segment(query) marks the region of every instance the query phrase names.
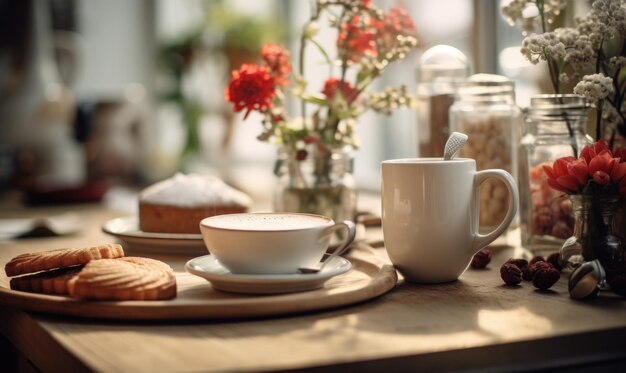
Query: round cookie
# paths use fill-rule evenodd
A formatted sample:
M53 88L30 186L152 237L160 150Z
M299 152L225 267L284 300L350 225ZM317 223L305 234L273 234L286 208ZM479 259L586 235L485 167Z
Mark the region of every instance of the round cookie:
M73 278L69 281L68 286L70 296L78 298L94 300L112 300L116 301L127 300L162 300L174 298L176 294L176 281L174 273L168 265L160 261L148 258L130 257L115 259L106 259L90 262Z
M119 244L105 244L91 247L59 249L35 253L27 253L19 255L10 260L5 266L6 275L10 277L52 269L79 265L83 265L93 260L124 257L124 252L122 248Z
M72 267L59 268L42 272L11 278L10 283L10 288L14 290L37 293L61 295L65 295L68 294L68 282L79 273L83 266L74 266Z

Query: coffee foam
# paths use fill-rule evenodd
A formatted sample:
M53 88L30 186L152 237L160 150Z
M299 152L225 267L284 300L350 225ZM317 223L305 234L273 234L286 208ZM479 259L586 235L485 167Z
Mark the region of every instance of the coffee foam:
M264 231L294 230L310 228L329 224L331 220L327 218L303 214L255 214L236 214L222 215L208 218L201 224L216 228L241 230Z

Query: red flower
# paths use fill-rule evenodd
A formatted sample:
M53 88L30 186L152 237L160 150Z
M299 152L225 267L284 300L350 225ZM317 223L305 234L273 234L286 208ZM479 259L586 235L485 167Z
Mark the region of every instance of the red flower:
M593 157L589 163L589 167L588 169L589 175L593 177L595 173L601 171L609 175L612 173L614 167L617 162L617 159L613 158L609 150L604 150L599 154Z
M626 162L620 163L619 162L619 158L612 158L616 160L610 175L611 179L611 181L619 181L623 179L626 175Z
M291 70L291 65L289 61L290 52L281 45L271 44L265 44L261 51L261 57L270 69L270 75L274 78L275 84L285 86L289 84L288 76Z
M335 78L330 78L326 80L323 88L322 93L324 93L328 101L332 101L337 93L338 89L345 100L348 104L353 102L357 97L359 93L357 89L353 87L347 82L342 82Z
M270 75L267 67L250 64L244 64L239 69L232 72L231 80L225 91L225 100L234 103L234 111L239 112L246 109L244 120L249 114L251 110L268 110L271 106L271 100L275 94L275 85L274 80Z
M357 62L362 56L377 57L378 53L375 42L375 38L378 32L375 26L376 22L371 18L364 20L360 15L355 15L346 23L341 24L337 42L339 48L349 61Z
M591 160L598 155L604 151L610 151L607 144L605 140L601 139L595 143L587 146L581 151L580 157L585 159L588 165L591 161Z
M588 165L584 159L580 159L572 161L567 164L567 170L568 174L574 176L577 180L580 185L586 184L588 177Z
M586 178L582 179L580 172L583 166L573 157L564 157L556 160L553 166L544 165L543 168L547 176L547 181L550 186L555 189L567 193L573 193L578 191L586 182Z
M398 7L391 7L383 16L381 24L380 22L378 37L378 44L380 45L381 53L385 53L393 49L396 45L398 41L398 36L416 36L416 28L406 9Z
M622 163L626 163L626 147L624 147L617 149L614 153L613 151L614 156L620 158L620 162Z
M595 182L599 185L605 185L609 183L611 179L610 175L603 171L597 171L593 174L593 178Z

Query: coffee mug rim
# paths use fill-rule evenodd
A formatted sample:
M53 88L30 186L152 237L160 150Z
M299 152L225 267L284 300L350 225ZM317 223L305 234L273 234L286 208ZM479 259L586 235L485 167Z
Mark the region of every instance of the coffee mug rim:
M450 160L445 160L441 157L420 157L416 158L404 158L385 160L380 163L386 165L411 165L422 164L426 165L441 164L450 164L475 163L475 159L471 158L454 158Z
M206 217L200 221L200 227L223 231L240 232L268 233L283 232L294 232L310 230L316 228L330 226L336 223L329 217L322 215L306 213L290 212L245 212L243 213L225 214ZM227 227L211 225L209 222L212 220L216 221L227 216L250 216L252 215L256 216L265 215L280 215L303 216L318 218L326 223L317 225L300 228L294 228L274 229L268 230L249 228Z

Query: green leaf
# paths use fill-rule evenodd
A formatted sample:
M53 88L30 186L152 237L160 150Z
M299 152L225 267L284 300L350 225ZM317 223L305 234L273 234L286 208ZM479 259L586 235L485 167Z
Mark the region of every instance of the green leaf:
M324 95L315 95L306 93L302 93L298 95L302 100L306 102L325 106L327 105L327 101Z

